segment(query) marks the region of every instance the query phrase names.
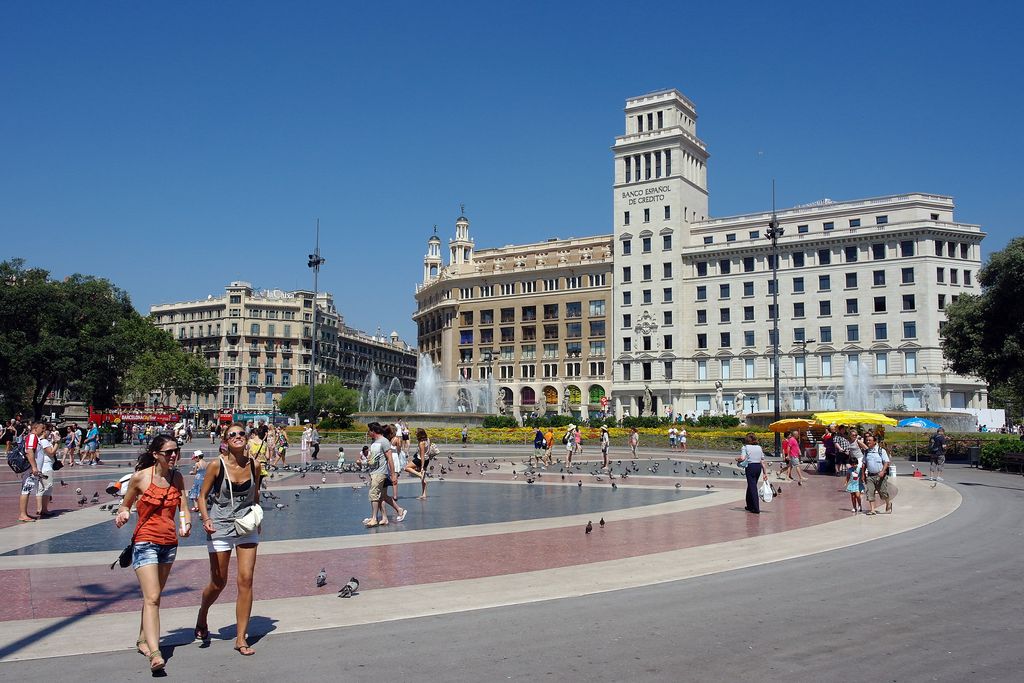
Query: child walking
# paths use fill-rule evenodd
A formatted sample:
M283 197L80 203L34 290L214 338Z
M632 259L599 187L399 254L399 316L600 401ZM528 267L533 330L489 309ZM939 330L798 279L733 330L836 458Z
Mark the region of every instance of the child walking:
M845 490L850 494L852 507L851 511L855 513L862 511L861 492L861 470L860 463L856 460L848 466L846 478L847 485Z

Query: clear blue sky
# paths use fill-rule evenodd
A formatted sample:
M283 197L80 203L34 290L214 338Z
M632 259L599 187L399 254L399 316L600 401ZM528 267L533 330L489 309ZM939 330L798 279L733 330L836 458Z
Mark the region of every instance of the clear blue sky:
M959 220L984 226L986 254L1021 232L1024 86L1020 3L708 3L579 3L104 2L10 2L0 4L0 257L20 256L61 276L76 270L103 275L129 291L137 307L219 293L229 279L288 289L312 286L304 256L312 249L314 217L322 219L322 281L351 325L395 330L414 343L413 292L433 223L447 242L462 201L478 247L611 231L611 143L622 130L625 98L665 87L678 87L698 106L698 132L708 144L711 214L719 216L766 209L770 201L770 178L777 177L779 205L920 191L954 195Z

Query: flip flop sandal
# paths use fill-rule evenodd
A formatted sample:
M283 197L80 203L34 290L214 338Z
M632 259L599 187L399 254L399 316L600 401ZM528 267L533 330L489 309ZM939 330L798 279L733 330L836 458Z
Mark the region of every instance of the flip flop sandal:
M372 520L365 523L365 527L370 528L376 527L381 525L380 523Z
M144 652L141 648L142 645L146 644L146 642L143 638L136 641L136 648L138 653L144 656L148 657L150 653Z
M255 655L255 651L248 645L243 645L239 646L235 646L233 649L243 656L251 656Z
M408 512L408 510L407 509L403 509L402 513L397 517L397 522L403 522Z
M151 653L147 656L150 662L150 666L151 672L159 672L164 670L166 663L160 652L158 651ZM159 660L159 663L158 663L154 660Z

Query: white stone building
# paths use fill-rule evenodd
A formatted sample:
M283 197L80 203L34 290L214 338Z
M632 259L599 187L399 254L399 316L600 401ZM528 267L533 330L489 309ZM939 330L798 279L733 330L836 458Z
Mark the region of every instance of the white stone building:
M626 104L626 133L615 140L614 228L615 260L613 289L614 401L617 416L644 414L649 406L655 414L717 412L716 383L721 382L723 411L737 413L736 396L742 390L744 412L773 410L771 284L771 242L764 236L771 212L709 219L705 145L696 135L696 107L675 89L629 99ZM854 403L863 408L950 409L987 407L987 389L981 381L948 373L939 347L944 305L964 292L977 291L976 274L980 266L982 233L979 226L955 222L951 197L917 193L843 202L822 201L777 212L784 234L779 241L780 373L782 409L821 409Z

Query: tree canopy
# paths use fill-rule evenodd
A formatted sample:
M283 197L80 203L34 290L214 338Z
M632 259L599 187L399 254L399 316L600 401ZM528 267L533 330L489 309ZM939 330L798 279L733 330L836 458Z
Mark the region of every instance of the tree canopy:
M280 400L278 405L282 413L297 414L324 423L325 426L343 428L350 426L352 422L351 415L357 410L359 394L356 390L345 387L339 379L333 378L314 387L314 396L313 417L309 413L309 398L310 390L308 385L293 386Z
M981 295L965 294L946 306L947 323L944 328L942 343L943 352L951 370L957 374L977 376L988 382L994 395L1014 404L1019 411L1024 405L1024 301L1024 238L1015 238L1002 250L993 253L978 275Z
M0 262L0 401L10 410L29 407L35 417L39 418L51 392L62 389L98 408L109 408L124 392L126 378L133 377L130 391L141 392L142 378L155 384L144 390L172 387L185 389L188 384L181 377L192 377L191 391L207 391L216 384L217 377L207 367L204 374L194 366L198 361L181 349L167 333L156 328L135 310L127 293L102 278L76 274L61 280L52 280L46 270L27 267L21 258ZM153 356L164 359L156 371L142 371L138 365L155 365L149 361Z

